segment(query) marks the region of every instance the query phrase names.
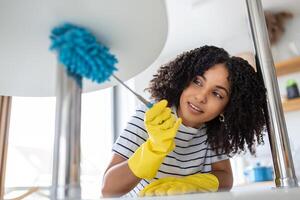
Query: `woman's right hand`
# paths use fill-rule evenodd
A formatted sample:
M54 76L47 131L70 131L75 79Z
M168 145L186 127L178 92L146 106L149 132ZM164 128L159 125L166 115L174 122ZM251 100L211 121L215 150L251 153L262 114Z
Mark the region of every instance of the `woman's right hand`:
M174 149L175 145L174 138L181 123L181 119L176 120L172 114L170 108L167 108L167 100L162 100L156 104L150 109L146 112L145 119L145 124L149 137L146 142L141 145L128 160L128 165L131 170L136 176L140 178L151 179L155 176L159 168L165 157L170 152Z
M145 123L149 137L146 142L141 145L128 160L117 154L114 154L113 158L104 176L103 183L102 193L104 197L120 196L130 191L140 182L141 178L152 179L156 174L165 157L175 147L174 138L181 122L181 119L176 120L175 116L172 115L170 108L167 108L167 101L163 100L155 105L146 112Z
M146 111L145 118L145 126L149 136L150 145L151 145L153 151L168 153L173 150L175 146L174 139L175 136L182 121L180 117L176 121L176 117L171 113L171 109L167 106L168 102L165 100L161 100L161 101L155 104L154 104L152 108Z

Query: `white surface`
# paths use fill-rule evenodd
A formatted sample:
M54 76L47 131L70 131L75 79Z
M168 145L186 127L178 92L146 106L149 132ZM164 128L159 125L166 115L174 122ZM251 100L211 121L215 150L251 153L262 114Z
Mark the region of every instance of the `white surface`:
M284 11L284 10L292 12L294 14L300 14L300 4L299 0L262 0L263 8L266 10L270 10L275 12L278 11Z
M45 1L47 0L28 0L24 1L14 0L0 0L0 95L21 96L55 96L56 55L49 51L50 42L49 37L52 28L64 22L69 22L83 26L91 30L96 36L99 41L110 48L111 52L116 55L119 61L117 66L119 70L116 74L124 81L132 77L146 68L151 65L160 53L164 45L167 35L167 19L164 1L158 0L57 0ZM90 91L111 86L113 82L107 82L101 85L91 84L89 81L84 84L84 91Z
M255 190L241 191L226 192L210 193L196 194L186 195L182 195L163 197L142 198L138 198L136 199L151 200L191 200L195 199L204 200L271 200L280 200L284 199L293 200L299 200L300 192L300 188L284 189L270 188L266 188L262 190L258 190L254 189ZM125 198L128 199L133 199L131 198Z
M223 192L211 193L204 193L184 195L171 196L153 197L131 198L94 198L94 200L99 199L114 200L118 199L127 200L141 199L139 200L283 200L281 199L288 200L299 200L300 192L300 188L280 189L274 188L254 189L250 187L249 189L240 191ZM48 200L50 199L35 193L25 199L38 200ZM17 194L11 194L15 197L18 196ZM44 193L48 193L48 191L41 191ZM26 191L24 191L21 193L19 191L19 195ZM86 199L84 196L82 199ZM87 198L90 199L92 198Z

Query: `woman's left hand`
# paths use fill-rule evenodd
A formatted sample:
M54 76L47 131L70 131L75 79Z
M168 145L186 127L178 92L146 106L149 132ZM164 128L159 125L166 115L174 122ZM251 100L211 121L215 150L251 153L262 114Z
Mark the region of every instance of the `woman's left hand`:
M153 182L148 185L141 191L140 190L139 196L162 196L173 195L193 193L200 192L214 192L218 190L219 183L217 178L214 175L210 174L194 174L196 175L192 175L184 177L165 177Z

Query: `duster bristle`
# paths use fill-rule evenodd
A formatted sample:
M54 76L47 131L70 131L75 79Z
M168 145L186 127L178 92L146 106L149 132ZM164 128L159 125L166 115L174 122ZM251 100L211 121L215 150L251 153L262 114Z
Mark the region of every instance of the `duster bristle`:
M109 79L113 72L118 69L114 66L118 62L114 55L109 52L109 49L96 40L95 36L87 30L81 27L68 23L67 23L60 26L56 27L52 30L50 38L52 43L50 49L54 50L58 53L58 57L59 61L65 66L69 74L74 74L76 78L81 77L89 79L98 83L101 83Z

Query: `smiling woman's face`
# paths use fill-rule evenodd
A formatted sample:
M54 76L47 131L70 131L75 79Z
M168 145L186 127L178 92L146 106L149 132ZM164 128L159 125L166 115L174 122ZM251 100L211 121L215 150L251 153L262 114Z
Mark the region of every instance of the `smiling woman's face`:
M190 84L186 89L184 89L180 97L180 101L179 106L177 112L179 117L181 117L185 126L193 127L198 128L204 123L209 121L213 119L217 116L222 113L229 100L230 96L230 84L228 80L228 72L223 64L218 64L208 69L202 76L197 76Z

